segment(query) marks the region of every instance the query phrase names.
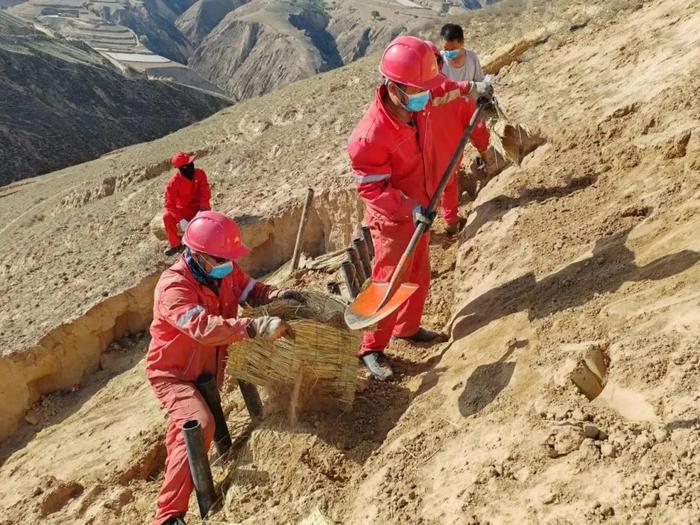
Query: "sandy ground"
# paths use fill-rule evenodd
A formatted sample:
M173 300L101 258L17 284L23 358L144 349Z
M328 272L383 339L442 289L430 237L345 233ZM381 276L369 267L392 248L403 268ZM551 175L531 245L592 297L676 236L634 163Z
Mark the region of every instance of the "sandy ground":
M452 335L450 342L422 349L395 342L390 349L399 373L396 381L381 385L362 377L355 405L350 413L307 413L293 426L283 413L271 413L253 433L229 469L233 478L218 523L694 523L700 522L699 409L700 242L695 234L700 208L699 73L699 10L692 0L665 0L628 5L614 16L568 12L577 29L560 31L502 72L499 96L514 120L528 124L548 140L522 163L499 174L462 210L469 220L459 240L450 243L438 230L432 241L434 281L425 322ZM344 111L360 92L366 102L375 79L370 59L237 107L168 138L122 151L84 166L2 189L0 240L19 249L3 254L2 341L5 352L44 363L42 336L65 321L66 310L77 318L96 305L142 283L164 266L156 239L147 238L147 225L160 206L156 191L166 182L165 165L148 163L179 145L200 152L215 184L215 204L263 224L275 218L269 209L290 210L308 184L328 191L318 202L315 235L342 245L349 229L330 226L357 220L344 157L338 152L359 111ZM111 345L76 390L39 397L22 425L4 444L0 474L4 523L147 523L159 483L164 418L144 381L141 361L147 340L136 327L146 322L127 306L138 302L141 290L128 300L96 312L96 320L120 308L127 314L119 327L103 328L104 337L130 333ZM570 380L571 365L592 350L604 354L603 391L591 402ZM288 247L263 227L251 230L260 256L283 258ZM231 429L240 429L246 418L236 391L225 395ZM98 197L103 177L135 175L109 195ZM40 378L26 383L38 395L46 385ZM323 111L318 104L333 99L338 111ZM78 260L91 261L93 274L85 274ZM188 520L197 524L194 500ZM282 214L274 228L293 220Z

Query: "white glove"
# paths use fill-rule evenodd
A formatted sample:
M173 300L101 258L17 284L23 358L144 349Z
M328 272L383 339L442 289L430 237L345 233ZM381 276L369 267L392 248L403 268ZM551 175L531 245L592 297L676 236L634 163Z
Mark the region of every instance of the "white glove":
M253 338L257 337L269 341L273 341L284 336L294 340L294 332L290 325L278 317L270 316L262 316L253 319L248 327L248 335Z
M189 223L187 220L183 219L181 219L179 223L179 226L183 232L185 231Z
M470 87L469 96L475 101L482 97L486 98L490 101L493 96L494 92L493 86L487 82L474 82L470 82Z

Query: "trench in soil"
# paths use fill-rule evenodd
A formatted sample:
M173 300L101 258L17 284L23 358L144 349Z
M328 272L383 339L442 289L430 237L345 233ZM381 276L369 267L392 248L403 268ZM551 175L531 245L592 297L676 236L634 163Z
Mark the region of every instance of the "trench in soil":
M33 346L17 353L0 357L0 441L4 441L17 430L31 406L42 396L56 392L70 391L88 382L92 374L100 369L100 359L110 344L125 337L146 331L152 319L152 297L160 272L145 278L135 286L107 299L92 307L84 314L51 330ZM270 217L248 216L239 217L244 240L251 249L251 253L240 261L242 267L256 276L270 272L291 258L302 207L302 202L291 202L279 213ZM316 196L305 229L304 253L314 256L347 245L361 221L361 206L354 191L337 191Z

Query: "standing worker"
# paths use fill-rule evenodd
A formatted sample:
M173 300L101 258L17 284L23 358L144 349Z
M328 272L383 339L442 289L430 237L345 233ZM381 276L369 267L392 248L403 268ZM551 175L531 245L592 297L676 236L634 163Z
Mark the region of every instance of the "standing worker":
M433 172L440 177L448 166L452 155L460 140L464 130L468 125L473 114L476 110L476 104L471 97L462 97L447 104L436 105L432 107L429 117L432 123L434 153L433 158L435 164ZM461 155L453 173L441 197L441 205L448 235L456 235L460 230L462 220L458 213L460 193L458 173L461 168L462 158ZM470 139L471 143L481 154L485 158L489 143L490 136L483 120L479 120L472 132ZM444 59L438 47L433 42L425 40L430 47L440 68L444 66Z
M162 274L156 287L154 303L154 318L150 328L151 340L147 356L147 376L158 398L169 413L170 421L166 439L167 457L165 465L165 479L157 501L157 512L152 525L174 525L183 524L193 486L182 428L188 420L199 420L208 450L214 435L214 419L205 401L195 385L196 380L206 372L217 378L218 386L222 384L228 345L249 338L273 340L286 335L293 336L291 328L279 317L238 318L238 305L245 303L255 306L269 303L274 297L304 301L300 293L292 290L279 290L249 277L234 261L248 253L249 249L242 243L240 229L232 219L218 212L204 211L193 218L186 229L183 241L186 248L180 260Z
M442 73L449 78L456 81L468 81L481 82L485 79L477 54L471 49L464 48L464 36L462 27L460 25L448 23L443 26L440 33L443 42L443 49L442 54L445 59L442 69Z
M379 69L385 80L377 90L373 102L353 132L347 145L358 191L365 204L365 221L370 229L375 249L372 279L378 282L388 282L418 223L431 224L434 214L427 214L426 209L435 187L430 161L423 154L431 150L432 135L429 129L418 130L415 117L434 103L446 102L467 94L477 95L491 87L480 83L449 83L440 73L431 48L422 39L401 35L387 46L381 59ZM427 342L435 339L439 334L420 327L420 323L430 281L429 234L425 234L419 241L406 274L406 280L418 284L419 288L404 305L391 315L380 321L375 329L364 333L359 355L373 376L381 380L388 380L394 374L383 352L393 335L414 342Z
M195 156L182 152L177 152L171 159L172 166L178 170L170 179L165 190L163 222L169 245L164 251L165 256L171 256L183 250L180 232L184 232L189 221L200 211L210 210L211 191L206 174L202 169L195 168L194 164Z

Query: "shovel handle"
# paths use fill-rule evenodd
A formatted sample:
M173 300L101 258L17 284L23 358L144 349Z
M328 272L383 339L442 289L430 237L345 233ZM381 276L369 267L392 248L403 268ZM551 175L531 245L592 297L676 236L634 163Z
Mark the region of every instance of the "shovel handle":
M490 100L481 97L477 102L477 109L473 114L468 125L463 134L459 144L455 150L439 184L429 203L428 212L432 212L436 207L439 199L461 157L463 150L470 138L482 110L491 104ZM428 226L421 222L416 227L412 237L407 247L402 255L396 268L391 278L389 286L385 295L377 309L384 306L403 282L403 277L407 264L415 249L421 236L428 230Z

